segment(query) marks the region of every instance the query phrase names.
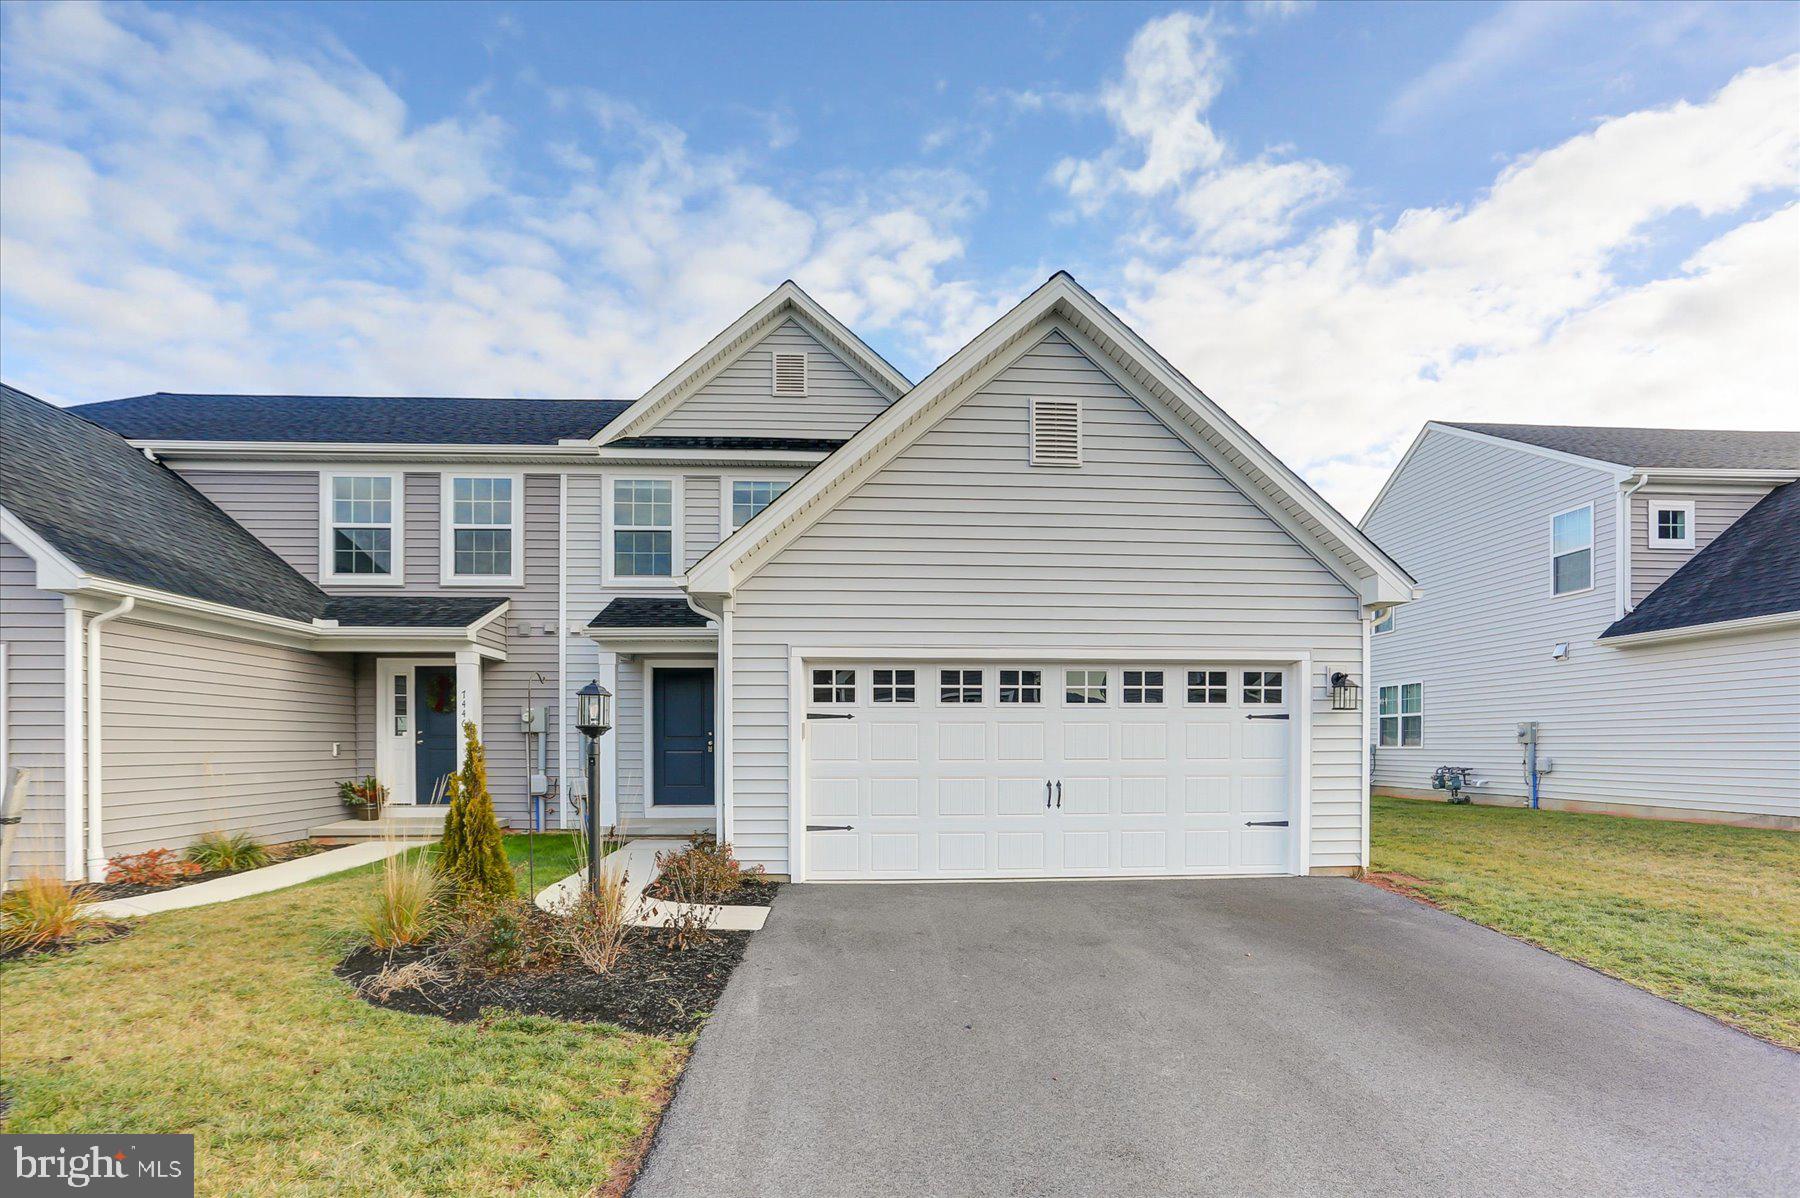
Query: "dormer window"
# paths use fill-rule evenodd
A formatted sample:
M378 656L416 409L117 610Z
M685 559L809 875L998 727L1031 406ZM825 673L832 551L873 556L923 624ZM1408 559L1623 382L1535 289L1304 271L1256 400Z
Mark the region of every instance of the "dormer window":
M807 395L808 379L808 355L804 352L775 352L772 356L772 395L779 397L803 397Z
M1695 547L1695 503L1690 500L1652 500L1649 506L1649 547L1655 549L1671 549L1690 550Z

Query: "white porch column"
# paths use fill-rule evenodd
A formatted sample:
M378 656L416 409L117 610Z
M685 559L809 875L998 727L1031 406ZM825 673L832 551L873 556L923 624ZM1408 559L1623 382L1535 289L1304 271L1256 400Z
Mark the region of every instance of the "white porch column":
M466 740L461 726L466 722L474 722L479 735L486 736L482 728L481 657L476 650L458 650L455 655L457 694L457 763L459 770L463 766L466 753Z
M65 880L76 881L85 879L84 805L86 792L84 772L86 745L84 732L86 713L84 693L85 664L83 612L73 599L64 596L64 724Z

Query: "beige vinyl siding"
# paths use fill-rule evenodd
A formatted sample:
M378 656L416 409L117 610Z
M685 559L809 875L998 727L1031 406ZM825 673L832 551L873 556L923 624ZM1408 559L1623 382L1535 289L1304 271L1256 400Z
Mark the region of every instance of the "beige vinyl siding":
M1631 539L1629 555L1631 570L1631 605L1636 605L1770 492L1770 487L1655 491L1645 488L1632 496ZM1650 547L1648 513L1654 500L1691 500L1694 504L1694 548L1690 550Z
M1616 483L1600 471L1434 429L1421 441L1364 528L1418 580L1423 597L1399 609L1395 632L1372 638L1371 712L1380 685L1420 681L1424 687L1424 743L1421 747L1377 749L1375 787L1426 790L1436 765L1473 766L1482 780L1477 796L1522 803L1527 792L1515 727L1524 720L1540 723L1541 754L1554 764L1539 786L1544 801L1790 816L1800 813L1800 638L1793 630L1626 648L1596 640L1615 617ZM1595 589L1559 599L1549 593L1551 515L1590 500L1595 508ZM1552 659L1557 642L1570 643L1568 660Z
M208 830L245 830L273 843L304 837L312 826L341 816L335 787L354 770L355 707L351 656L322 654L123 620L108 625L102 632L104 731L104 850L110 856L158 847L181 847Z
M8 776L0 781L9 791L16 771L29 772L24 808L14 844L10 867L14 878L42 871L61 877L64 871L64 599L60 594L37 590L35 564L20 547L0 538L0 641L6 648L6 739Z
M790 317L757 341L644 432L653 435L750 436L846 439L889 405L887 397L834 352L827 348L801 321ZM772 360L776 351L808 353L808 391L803 399L772 396Z
M849 496L741 588L735 600L733 749L735 838L741 857L779 873L788 869L788 651L790 646L869 646L875 662L881 647L993 649L1014 646L1166 651L1184 656L1206 648L1268 650L1271 658L1311 653L1313 678L1293 681L1313 720L1311 864L1353 867L1361 862L1361 725L1357 714L1331 712L1322 680L1334 668L1360 672L1362 620L1348 588L1064 336L1053 331ZM1085 462L1079 470L1032 468L1028 460L1028 405L1033 396L1079 397L1084 404Z

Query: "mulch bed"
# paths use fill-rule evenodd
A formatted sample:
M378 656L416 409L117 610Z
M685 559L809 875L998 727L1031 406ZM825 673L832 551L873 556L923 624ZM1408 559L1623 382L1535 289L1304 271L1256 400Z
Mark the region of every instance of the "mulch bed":
M134 883L95 883L78 887L78 896L85 902L98 902L163 892L248 871L210 870L182 877L168 883L157 885ZM311 841L301 841L291 845L276 846L270 850L273 857L271 865L344 847L319 845Z
M736 892L724 901L723 905L740 906L772 906L780 887L780 883L748 875L740 884ZM670 894L663 878L659 877L644 889L644 894L650 898L663 901L672 901L674 896Z
M497 974L470 973L420 990L398 992L374 1005L415 1014L435 1015L456 1022L476 1021L487 1008L585 1023L612 1023L633 1031L665 1036L695 1031L715 1006L731 974L744 955L751 933L714 931L706 942L682 951L665 947L659 929L633 928L627 935L627 953L609 974L595 975L576 962L546 970ZM433 955L434 949L424 947L387 954L368 948L358 949L340 962L335 974L356 986L389 964L403 964Z

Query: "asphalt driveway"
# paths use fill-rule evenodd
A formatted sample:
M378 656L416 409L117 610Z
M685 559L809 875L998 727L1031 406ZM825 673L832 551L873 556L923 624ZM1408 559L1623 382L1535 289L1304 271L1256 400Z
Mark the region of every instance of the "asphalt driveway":
M1800 1057L1506 937L1357 882L1317 879L788 887L708 1024L633 1196L809 1195L1570 1194L1792 1194L1800 1191Z

